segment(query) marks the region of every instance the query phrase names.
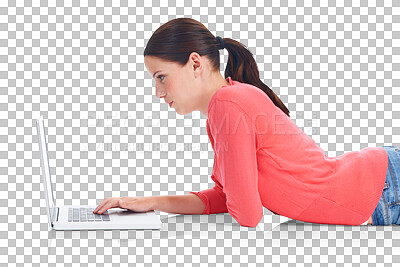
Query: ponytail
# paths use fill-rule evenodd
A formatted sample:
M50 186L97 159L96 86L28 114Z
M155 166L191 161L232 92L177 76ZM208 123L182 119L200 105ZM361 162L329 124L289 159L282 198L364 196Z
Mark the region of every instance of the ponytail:
M232 80L235 80L240 82L245 83L251 84L259 88L267 94L274 104L282 110L286 115L290 117L288 108L285 105L275 93L265 84L260 80L259 75L259 71L256 63L250 50L249 50L241 43L232 39L228 38L223 38L224 47L229 51L229 56L226 68L224 73L225 77L231 76Z

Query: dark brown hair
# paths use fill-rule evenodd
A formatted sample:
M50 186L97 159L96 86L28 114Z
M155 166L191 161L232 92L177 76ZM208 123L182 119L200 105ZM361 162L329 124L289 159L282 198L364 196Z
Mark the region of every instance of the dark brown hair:
M201 56L206 56L210 61L214 70L219 72L220 66L220 61L219 44L216 38L202 23L190 18L178 18L169 21L158 28L153 34L149 40L144 51L144 56L148 55L155 56L163 60L173 62L183 66L187 63L189 57L192 52L196 52ZM223 38L224 46L229 51L229 56L225 72L225 79L229 76L234 80L253 85L259 88L267 94L274 104L278 107L289 117L289 110L272 90L260 80L258 68L251 52L241 43L230 38Z

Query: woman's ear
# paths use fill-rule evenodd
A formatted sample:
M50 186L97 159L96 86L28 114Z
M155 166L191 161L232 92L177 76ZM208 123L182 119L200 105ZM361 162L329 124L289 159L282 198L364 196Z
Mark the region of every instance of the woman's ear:
M191 69L196 72L201 71L204 63L203 57L202 57L196 52L192 52L189 57L189 62L191 65Z

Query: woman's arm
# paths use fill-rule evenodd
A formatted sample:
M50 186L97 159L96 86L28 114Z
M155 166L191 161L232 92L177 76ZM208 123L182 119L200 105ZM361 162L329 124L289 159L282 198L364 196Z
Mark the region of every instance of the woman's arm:
M152 207L153 210L158 210L163 212L179 214L202 214L205 209L205 206L203 202L199 197L194 194L189 193L185 195L177 195L155 196L151 197L153 202Z

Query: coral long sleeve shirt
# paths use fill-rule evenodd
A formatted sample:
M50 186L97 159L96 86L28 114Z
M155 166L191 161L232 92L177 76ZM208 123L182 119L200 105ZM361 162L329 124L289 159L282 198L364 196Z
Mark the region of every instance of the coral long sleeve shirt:
M349 152L336 157L327 157L322 149L289 118L281 109L276 106L262 90L252 85L235 81L228 77L229 85L224 85L216 91L209 102L206 128L214 153L214 163L211 178L215 183L213 188L197 192L189 192L198 195L205 205L203 214L228 213L242 226L253 227L257 226L263 215L263 206L275 213L297 220L323 224L359 225L368 220L375 209L383 191L388 163L387 151L380 147L368 147L358 151Z

